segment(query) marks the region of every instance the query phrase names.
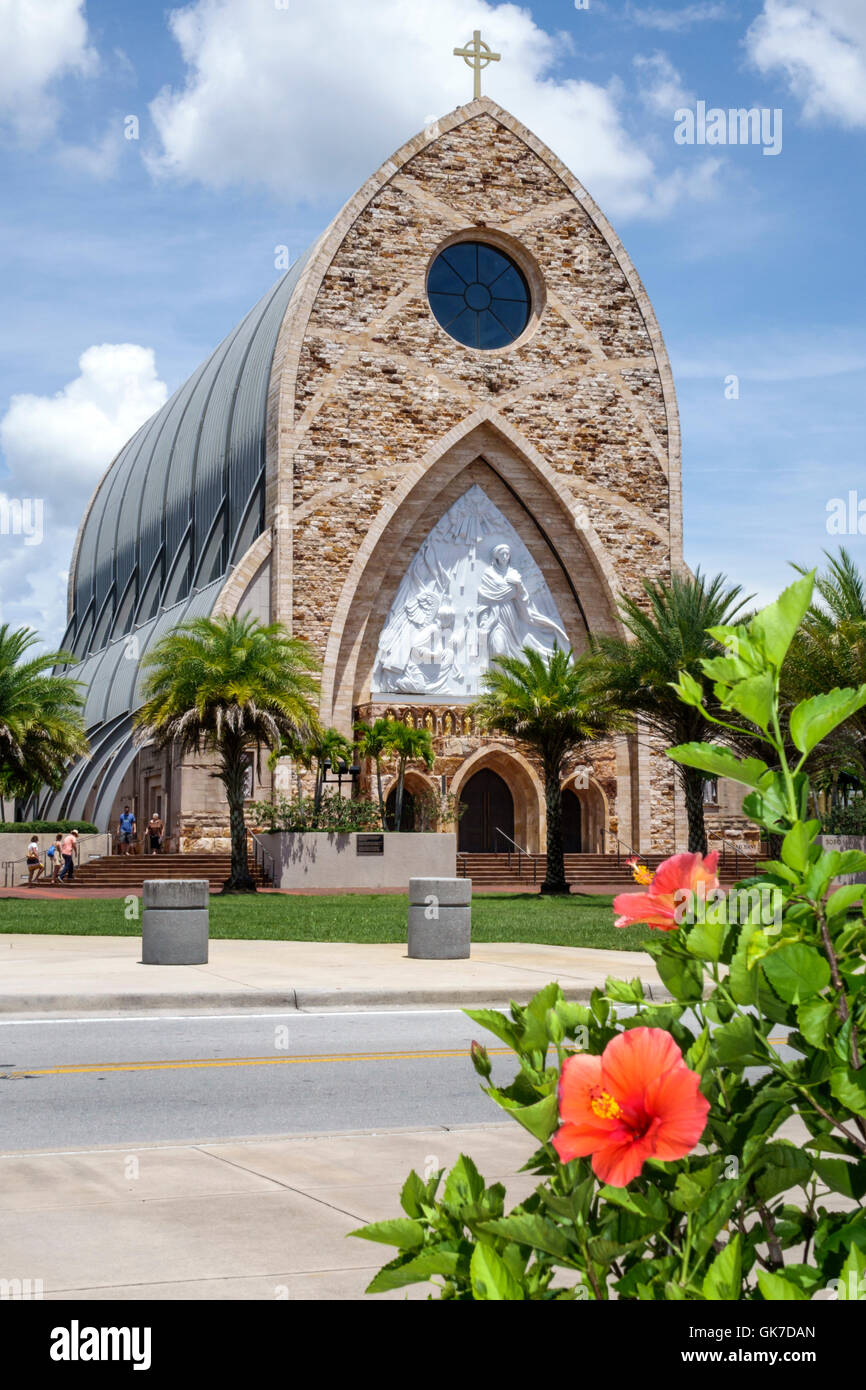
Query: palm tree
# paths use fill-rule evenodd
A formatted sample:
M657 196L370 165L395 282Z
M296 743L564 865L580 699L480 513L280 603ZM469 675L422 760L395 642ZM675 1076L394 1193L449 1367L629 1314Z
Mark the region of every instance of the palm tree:
M43 784L55 788L61 785L70 761L89 750L81 713L84 703L81 685L69 675L52 673L54 667L75 662L75 656L62 650L28 657L27 653L38 640L35 633L25 628L12 630L5 624L0 627L0 791L5 795L24 797L36 794Z
M497 657L483 677L483 692L472 711L481 726L514 737L528 746L541 761L545 790L547 867L542 893L569 893L569 888L565 875L562 836L562 799L561 786L566 756L582 744L604 736L625 722L611 713L596 696L591 680L592 667L585 658L575 660L571 651L565 652L556 646L548 657L525 645L521 656Z
M698 569L693 576L674 573L669 583L644 580L645 603L628 597L620 602L621 615L632 640L609 636L596 637L593 642L600 695L623 711L642 716L646 725L672 745L700 741L735 742L737 736L705 720L698 709L681 703L672 686L684 670L703 685L707 707L717 711L710 680L702 675L701 660L719 656L723 650L706 629L736 623L747 600L740 597L741 586L729 586L724 574L706 580ZM704 773L677 763L675 771L685 794L689 850L706 854L707 844L703 805Z
M352 761L353 744L335 728L329 727L316 732L306 743L301 760L304 765L315 768L314 799L314 813L318 815L321 805L326 774L329 768L338 768L341 763L347 765Z
M866 680L866 582L849 552L841 548L837 558L825 552L829 561L826 573L817 575L815 585L818 600L810 608L790 647L782 672L782 692L786 702L793 704L805 698L837 688L857 687ZM866 714L861 709L817 747L812 757L813 785L835 792L840 781L866 786ZM798 564L795 568L801 573L807 572Z
M433 766L434 754L431 734L427 729L410 727L398 719L386 721L390 726L386 747L397 759L397 771L394 814L394 830L399 832L401 828L406 767L409 761L422 761L428 770Z
M246 771L253 753L259 775L262 747L273 752L297 736L309 738L316 725L317 659L305 641L292 637L280 623L265 625L248 616L198 617L170 632L144 661L151 670L145 681L144 704L135 717L143 738L151 738L159 749L175 745L180 757L206 750L217 755L218 771L211 774L224 784L229 809L232 849L231 872L223 891L256 891L248 866L244 802Z
M377 792L382 828L386 830L386 819L382 780L382 760L391 747L390 738L395 721L384 717L376 718L372 725L364 721L358 721L354 727L358 757L372 759L375 764L377 784Z

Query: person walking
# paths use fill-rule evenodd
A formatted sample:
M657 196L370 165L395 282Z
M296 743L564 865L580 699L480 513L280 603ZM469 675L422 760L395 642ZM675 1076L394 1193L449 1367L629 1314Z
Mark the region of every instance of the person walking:
M121 854L128 855L131 851L136 828L136 817L130 810L129 806L125 806L124 810L119 819L119 826L121 846Z
M156 810L148 821L147 829L149 838L150 854L161 853L162 838L164 829L164 824Z
M62 857L60 847L60 843L62 839L62 833L57 833L53 844L49 845L47 852L48 862L48 876L52 884L57 882L62 866Z
M69 832L62 838L60 848L64 866L59 875L58 882L65 881L72 883L74 879L74 856L78 840L78 832L74 830Z
M32 887L43 876L44 872L41 860L38 842L38 838L34 835L27 847L26 856L26 861L28 873L28 887Z

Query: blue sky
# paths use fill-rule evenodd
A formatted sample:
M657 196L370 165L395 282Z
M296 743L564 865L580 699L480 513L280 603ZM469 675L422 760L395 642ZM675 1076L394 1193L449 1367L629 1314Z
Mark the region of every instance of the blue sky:
M0 534L0 621L30 624L55 642L65 626L65 576L78 519L99 476L130 432L180 384L276 277L275 247L300 253L368 174L427 121L471 97L471 73L450 52L478 27L504 58L485 74L484 89L540 134L584 182L618 230L653 300L673 363L683 426L686 559L768 598L788 581L790 560L813 564L840 540L826 531L827 501L865 487L866 343L863 264L866 115L866 7L861 0L590 1L585 10L566 0L522 6L438 0L201 0L175 12L149 0L0 0L0 31L8 51L0 68L0 436L0 493L43 501L43 538ZM681 145L674 142L675 110L706 106L781 109L782 149L773 157L755 145ZM844 538L866 569L866 537ZM729 376L738 377L738 399L725 398ZM131 115L138 119L138 139L125 139Z

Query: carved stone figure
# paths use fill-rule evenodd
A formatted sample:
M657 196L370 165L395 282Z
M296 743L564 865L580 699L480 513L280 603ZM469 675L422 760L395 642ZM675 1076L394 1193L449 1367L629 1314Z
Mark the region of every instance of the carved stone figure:
M511 524L477 484L472 486L455 502L428 535L412 559L397 592L379 638L371 693L475 696L481 690L481 679L491 660L503 655L518 655L526 644L545 654L556 644L567 649L569 645L555 602L537 565Z

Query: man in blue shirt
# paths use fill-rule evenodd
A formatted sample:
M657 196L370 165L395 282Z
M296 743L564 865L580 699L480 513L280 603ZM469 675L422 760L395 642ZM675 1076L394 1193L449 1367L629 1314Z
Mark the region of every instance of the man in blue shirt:
M124 810L119 819L119 826L121 847L121 852L124 856L129 854L133 843L136 825L136 819L129 807L125 805Z

